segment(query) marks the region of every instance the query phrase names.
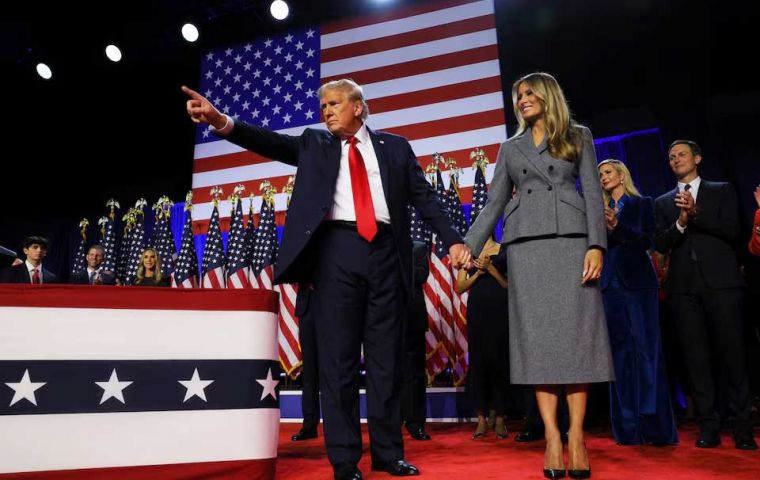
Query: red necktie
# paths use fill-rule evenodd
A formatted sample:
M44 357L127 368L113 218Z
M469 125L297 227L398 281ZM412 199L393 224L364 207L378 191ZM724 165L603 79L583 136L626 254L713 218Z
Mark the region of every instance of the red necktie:
M349 145L349 150L348 154L354 205L357 224L357 230L360 236L371 242L377 232L377 227L374 210L367 173L363 158L356 145L357 139L353 136L348 139Z
M32 277L32 284L39 284L42 282L41 281L38 268L35 268L31 271L33 272Z

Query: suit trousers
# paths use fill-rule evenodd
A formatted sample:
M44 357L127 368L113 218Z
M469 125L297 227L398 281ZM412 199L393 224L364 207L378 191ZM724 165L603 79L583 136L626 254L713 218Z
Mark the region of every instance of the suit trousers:
M320 411L318 358L314 314L313 310L309 310L299 318L299 341L303 360L301 373L302 389L302 395L301 402L303 418L303 429L308 430L316 430L321 418Z
M424 428L426 421L426 343L425 338L427 323L427 316L422 288L418 288L415 294L415 298L408 308L404 319L403 334L402 371L403 382L401 402L401 417L409 430Z
M733 421L734 432L740 434L751 431L751 401L747 374L745 366L744 341L742 334L742 288L713 289L707 286L698 267L698 262L693 262L693 273L690 277L692 285L687 292L672 294L673 320L685 362L691 386L691 391L702 431L709 434L718 434L720 427L720 419L716 407L716 382L713 377L713 366L716 366L726 390L728 408Z
M382 224L371 244L359 236L355 229L335 222L324 222L316 233L312 275L314 288L312 297L317 335L321 396L324 421L324 436L328 458L336 470L347 464L356 465L361 457L362 447L359 408L359 381L360 359L363 346L366 373L367 411L371 455L374 462L396 461L403 458L400 412L400 370L402 321L404 312L404 290L399 258L390 227Z

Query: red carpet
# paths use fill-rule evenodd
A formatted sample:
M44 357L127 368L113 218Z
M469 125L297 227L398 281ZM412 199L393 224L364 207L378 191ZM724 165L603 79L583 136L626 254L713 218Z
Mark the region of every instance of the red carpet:
M587 445L590 455L593 479L625 479L690 480L707 479L760 480L760 451L741 451L734 449L732 437L724 434L722 447L710 450L697 449L694 445L698 432L695 425L687 425L679 430L681 445L664 447L617 446L607 434L587 434ZM428 424L428 429L433 439L427 442L414 441L405 435L406 458L421 470L422 475L416 478L477 480L484 479L542 479L543 442L518 443L513 440L515 430L520 423L509 423L510 438L498 441L491 430L483 440L471 440L474 424ZM332 471L325 453L321 429L319 438L303 442L291 442L290 436L300 428L300 424L282 424L281 429L277 468L277 479L332 480ZM371 472L366 425L363 425L364 441L364 452L359 466L366 479L395 479L386 473Z

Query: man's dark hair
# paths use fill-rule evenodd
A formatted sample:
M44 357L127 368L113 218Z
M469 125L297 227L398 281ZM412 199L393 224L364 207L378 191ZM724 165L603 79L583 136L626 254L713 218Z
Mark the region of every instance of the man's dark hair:
M105 255L106 252L104 247L102 245L98 244L93 244L88 248L87 252L89 255L90 250L95 249L100 251L102 255L106 256Z
M684 139L680 139L672 142L668 149L668 156L674 146L681 144L688 145L690 148L693 156L701 155L701 149L697 143L693 141Z
M40 236L28 236L22 241L23 248L27 249L34 244L40 245L43 249L48 250L49 241L45 238Z

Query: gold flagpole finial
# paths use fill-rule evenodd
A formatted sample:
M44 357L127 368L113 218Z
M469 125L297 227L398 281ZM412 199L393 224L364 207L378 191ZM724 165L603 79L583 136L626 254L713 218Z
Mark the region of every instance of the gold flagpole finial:
M106 206L106 207L110 208L109 218L110 216L111 220L115 220L115 209L119 209L120 205L118 201L112 198L107 201Z
M108 223L109 217L105 216L103 216L98 220L98 224L100 227L100 231L102 236L105 236L107 223Z
M185 199L185 203L184 210L187 211L191 211L193 207L192 201L193 195L192 190L190 190L186 195Z
M212 202L215 207L218 207L220 197L222 196L223 192L222 188L219 186L214 186L210 191L210 193L212 197Z

